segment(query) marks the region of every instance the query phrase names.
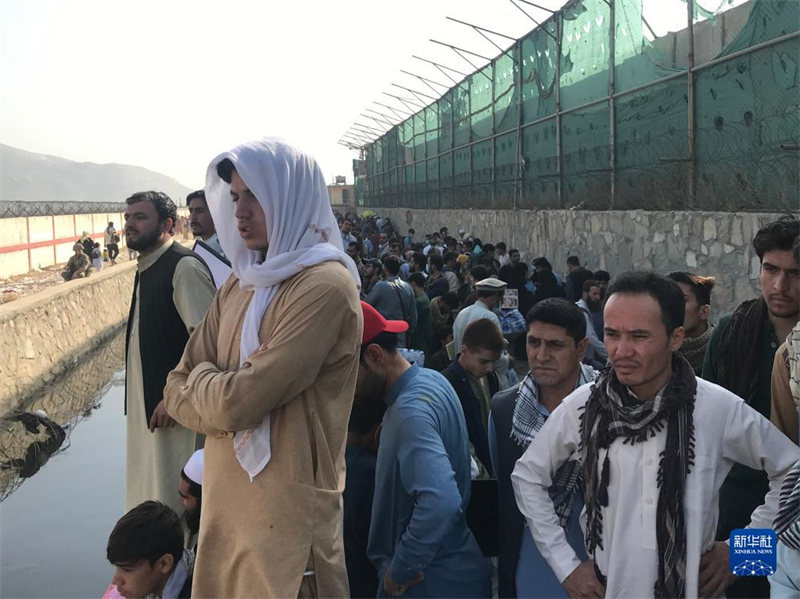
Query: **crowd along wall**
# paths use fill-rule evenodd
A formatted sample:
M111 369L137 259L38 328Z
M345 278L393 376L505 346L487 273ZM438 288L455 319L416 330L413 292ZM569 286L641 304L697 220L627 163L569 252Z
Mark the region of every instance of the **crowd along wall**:
M721 314L733 310L739 303L760 294L758 279L760 262L752 247L752 239L761 226L780 217L775 213L689 212L545 210L420 210L373 208L382 216L390 217L396 229L403 233L413 227L416 240L424 239L424 234L447 226L451 235L462 229L486 243L506 242L508 248L518 248L525 263L539 256L547 256L557 272L565 272L567 255L576 255L590 270L605 269L613 275L632 269L651 270L663 274L675 271L687 271L716 277L717 283L712 295L712 320L716 321Z
M60 374L91 358L91 352L122 327L127 317L133 289L135 262L126 262L94 274L89 278L66 282L44 291L0 306L0 416L52 381Z
M122 230L124 221L122 213L96 213L40 216L26 216L0 219L0 277L4 278L66 262L72 254L72 247L85 230L91 238L101 243L104 248L103 235L108 223L113 221L118 232ZM121 235L120 247L124 246L124 235Z

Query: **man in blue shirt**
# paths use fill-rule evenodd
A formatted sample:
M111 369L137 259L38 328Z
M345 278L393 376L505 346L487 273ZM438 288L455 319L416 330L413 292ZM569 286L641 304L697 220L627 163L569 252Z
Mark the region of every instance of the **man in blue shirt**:
M375 489L367 554L378 569L379 585L378 596L437 597L491 597L490 570L466 522L465 513L471 492L469 442L462 408L452 387L439 373L411 365L396 351L398 335L409 328L405 321L387 321L371 306L363 302L364 326L355 401L385 401L386 407L377 459Z

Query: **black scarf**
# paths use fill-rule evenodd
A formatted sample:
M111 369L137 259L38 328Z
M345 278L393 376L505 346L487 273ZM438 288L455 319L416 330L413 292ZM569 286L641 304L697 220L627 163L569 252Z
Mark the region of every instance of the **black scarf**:
M734 312L721 336L716 371L717 383L745 400L748 405L752 403L758 388L758 338L767 316L767 306L763 297L742 303Z
M581 449L587 518L586 542L589 553L593 555L596 547L602 549L602 509L609 506L608 490L610 470L608 450L614 440L621 437L624 443L633 444L646 441L662 430L666 423L667 433L665 448L661 455L656 483L660 490L657 507L656 530L659 557L658 578L654 586L655 597L685 597L686 547L686 535L683 504L686 479L694 460L694 439L693 410L696 393L696 379L690 364L678 354L672 354L672 375L664 389L653 400L641 401L634 397L628 389L618 381L613 369L608 369L601 374L593 388L581 417ZM601 471L599 462L602 449L606 452Z

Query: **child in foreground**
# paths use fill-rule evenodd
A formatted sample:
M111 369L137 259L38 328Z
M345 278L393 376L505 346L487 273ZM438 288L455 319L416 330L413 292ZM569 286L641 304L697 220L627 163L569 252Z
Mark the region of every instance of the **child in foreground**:
M107 559L116 568L111 584L102 599L134 598L165 599L189 598L191 594L194 553L184 549L184 532L180 518L172 509L162 503L154 501L145 501L131 510L118 521L110 535L107 547Z

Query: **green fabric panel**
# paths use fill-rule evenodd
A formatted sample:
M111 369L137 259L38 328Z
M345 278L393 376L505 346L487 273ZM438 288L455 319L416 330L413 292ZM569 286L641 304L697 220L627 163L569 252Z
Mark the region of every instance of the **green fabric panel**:
M426 174L426 163L423 159L415 164L415 178L416 184L414 190L415 193L424 193L426 190L426 185L427 181Z
M616 101L616 146L615 150L616 170L616 189L615 208L640 208L646 205L652 209L668 209L676 197L685 199L688 195L687 163L677 160L688 157L688 106L686 94L687 78L678 78L624 96Z
M554 119L528 126L523 130L522 141L522 148L524 160L524 171L523 178L524 200L520 207L532 209L551 208L559 207L558 192L558 168L556 138L556 123Z
M427 189L429 192L434 191L438 191L439 185L438 158L431 158L426 161L426 169Z
M424 110L417 113L412 117L413 125L413 156L415 161L424 160L425 156L425 121Z
M569 208L578 207L585 209L609 209L610 185L610 117L608 104L604 103L563 115L562 120L562 153L564 197L565 207Z
M454 148L470 142L470 110L469 106L470 102L469 83L468 78L465 82L455 87L453 91L453 106L454 132L453 136Z
M607 96L609 88L609 44L610 10L606 0L584 0L563 10L561 14L562 30L562 44L560 80L562 109L569 109Z
M800 141L800 40L794 39L742 56L737 57L698 72L696 78L697 137L696 152L698 167L697 209L718 210L732 204L747 210L796 210L800 203L797 162L797 152L782 150L781 145L798 145Z
M724 56L744 49L797 31L800 24L800 3L796 0L752 0L752 6L749 19L737 36L726 46L720 56Z
M506 53L495 59L493 72L494 80L494 101L495 125L496 133L516 128L518 123L518 91L516 83L518 70L518 53L515 46Z
M494 142L495 154L495 175L494 179L496 182L503 181L515 181L518 176L518 146L517 142L518 138L517 131L496 137Z
M469 186L471 181L470 170L470 149L468 147L458 149L453 152L454 168L454 183L456 187Z
M437 103L438 104L439 122L439 151L442 152L453 148L453 142L452 130L453 124L452 97L452 91L448 91Z
M486 140L472 145L472 163L473 185L480 185L492 182L492 166L493 144L492 140Z
M439 157L439 171L440 199L442 208L453 208L452 202L453 174L453 156L452 152L447 152Z
M402 164L409 164L413 163L413 119L409 119L398 125L399 133L399 141L402 145Z
M578 206L591 209L716 210L785 211L800 206L800 180L795 149L800 141L800 43L795 39L695 70L694 134L696 166L690 166L687 52L689 36L686 28L657 38L652 30L679 27L686 0L614 0L612 9L605 0L576 0L530 32L480 70L469 75L431 105L402 122L364 149L365 172L356 178L357 202L414 207L549 208ZM799 30L800 0L752 0L749 11L745 7L724 15L732 0L696 0L695 37L698 61L730 55ZM610 29L614 20L614 90L614 141L612 146L609 100ZM667 9L675 12L668 24L652 20ZM562 155L558 155L556 128L560 119ZM562 114L556 119L556 98L560 93ZM720 43L734 37L720 52Z
M443 154L439 158L439 174L440 186L443 188L449 188L453 186L453 152L448 152Z
M439 152L439 146L438 142L439 134L439 124L438 105L435 103L430 106L426 107L424 111L425 127L425 137L426 157L436 156Z
M496 183L495 185L493 205L496 209L510 209L515 208L518 192L516 183Z
M404 166L404 185L401 191L400 195L405 198L408 203L407 205L414 205L413 201L416 191L416 167L413 165Z
M538 28L521 40L522 80L521 96L523 123L529 123L555 113L556 107L555 89L557 65L557 47L556 42L557 24L555 18L543 23L543 28Z
M482 69L469 77L470 85L470 120L473 140L483 139L493 134L492 99L492 75L493 67L491 63Z
M615 73L615 90L619 92L641 86L686 69L677 67L672 57L673 51L672 44L665 41L655 44L646 36L642 2L616 1L614 5L615 11L615 44L614 51ZM681 4L676 0L646 0L662 7L666 4L674 9L681 9ZM670 57L665 53L670 51Z

